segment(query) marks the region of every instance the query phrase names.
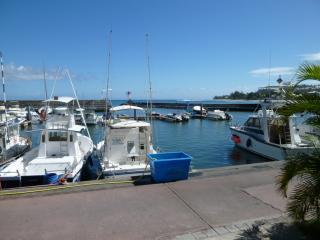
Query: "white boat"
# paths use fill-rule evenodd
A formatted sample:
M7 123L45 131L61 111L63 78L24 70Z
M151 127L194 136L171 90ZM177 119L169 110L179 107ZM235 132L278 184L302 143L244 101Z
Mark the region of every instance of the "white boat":
M168 113L170 114L166 114L164 117L164 120L171 122L181 122L183 121L182 116L175 113Z
M111 115L111 119L107 121L106 138L97 145L98 152L101 154L103 165L103 170L105 175L113 175L132 174L141 173L148 169L147 158L147 153L155 153L151 140L152 132L150 123L145 121L140 120L142 113L145 117L145 113L144 109L136 106L126 105L110 108ZM126 118L121 118L121 111L126 111ZM128 112L133 112L132 118L128 118Z
M186 112L181 115L182 119L182 121L188 121L190 118L190 114Z
M194 118L205 118L207 114L207 110L201 106L194 106L192 110L193 110L192 113L191 117L192 116Z
M78 108L74 110L74 116L76 123L81 124L82 124L82 118L84 109L82 108Z
M314 145L310 142L302 138L299 133L299 130L296 126L295 120L296 116L291 116L288 121L284 120L280 115L276 114L273 110L268 108L272 107L272 102L266 101L261 103L262 110L259 110L258 113L250 116L243 126L231 126L230 128L232 136L232 139L236 146L269 159L276 160L283 160L297 153L311 153L314 149Z
M227 112L216 109L217 110L212 111L208 111L207 114L207 119L214 120L231 120L232 118L232 116L228 113Z
M2 80L3 90L3 100L4 106L0 106L0 165L5 164L12 161L16 158L20 156L30 149L31 145L31 140L20 136L20 125L23 120L16 117L8 114L6 106L6 96L5 87L4 70L2 58L2 54L0 51L0 59Z
M13 115L8 114L6 111L6 110L5 106L1 105L3 106L0 106L0 126L2 126L6 125L6 122L16 121L15 120L17 117Z
M14 105L9 106L7 110L7 113L10 115L21 118L26 118L28 112L27 111L25 108L20 108L18 104L14 104Z
M96 125L98 123L98 119L97 115L94 110L90 109L86 109L84 112L84 117L87 125Z
M22 155L26 152L31 148L31 141L29 138L20 136L20 124L25 120L23 120L17 118L9 120L6 124L0 126L0 165L2 165L9 162Z
M67 105L64 108L58 107L54 114L47 119L45 127L41 132L40 145L28 152L23 156L12 162L5 167L0 172L2 187L10 187L36 185L53 183L60 179L64 179L71 183L78 180L80 175L80 171L84 163L93 150L93 142L89 137L84 135L83 131L85 130L85 126L76 125L73 113L67 106L76 99L69 97L56 97L46 101ZM62 109L68 109L68 111L62 111Z

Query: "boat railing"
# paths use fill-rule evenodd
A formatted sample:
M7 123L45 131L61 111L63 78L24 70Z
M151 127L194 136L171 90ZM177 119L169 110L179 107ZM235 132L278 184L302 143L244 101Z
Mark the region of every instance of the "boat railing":
M50 129L60 129L67 130L68 128L68 124L62 123L51 123L47 125L47 128Z
M45 174L52 173L61 172L65 174L67 174L73 172L71 171L66 168L64 169L50 170L44 169L45 173Z

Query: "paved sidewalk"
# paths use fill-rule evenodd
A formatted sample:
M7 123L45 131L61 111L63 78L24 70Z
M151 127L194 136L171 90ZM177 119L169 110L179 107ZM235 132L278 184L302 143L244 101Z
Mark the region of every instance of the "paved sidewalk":
M273 184L281 163L268 163L263 164L241 167L234 167L208 171L187 181L139 186L127 186L119 188L105 188L59 194L42 195L34 195L30 197L9 198L0 200L0 227L1 239L73 239L77 240L88 239L216 239L229 238L248 226L258 219L280 219L284 212L285 201L275 191Z

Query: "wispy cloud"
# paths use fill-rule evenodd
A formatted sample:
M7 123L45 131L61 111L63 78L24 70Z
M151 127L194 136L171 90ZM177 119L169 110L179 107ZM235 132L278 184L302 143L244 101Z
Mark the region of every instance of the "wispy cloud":
M42 69L38 69L27 66L23 66L23 65L18 66L13 63L11 63L4 66L4 70L5 78L10 81L11 80L43 80L44 76L43 71ZM51 80L57 79L61 79L62 78L61 74L57 74L57 70L47 69L46 72L46 79Z
M262 68L251 70L249 73L254 76L268 76L270 72L271 77L272 76L285 75L290 75L294 74L294 68L292 67L275 67L271 68Z
M299 55L304 59L302 60L311 61L320 61L320 52L316 53L306 54Z

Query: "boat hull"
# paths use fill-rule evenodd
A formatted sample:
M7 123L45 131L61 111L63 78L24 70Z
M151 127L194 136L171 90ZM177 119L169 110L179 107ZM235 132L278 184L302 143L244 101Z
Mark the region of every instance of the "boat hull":
M272 160L284 160L293 155L300 153L304 153L308 154L312 153L313 149L312 147L289 147L287 146L264 142L264 141L253 136L249 135L245 132L235 127L231 127L232 140L233 140L236 146L253 153Z
M26 187L30 186L47 185L45 178L47 176L43 175L24 175L20 176L16 175L17 176L1 177L1 188L8 189L6 188ZM80 181L80 175L81 166L78 172L71 176L66 178L67 183L68 182L76 182Z

